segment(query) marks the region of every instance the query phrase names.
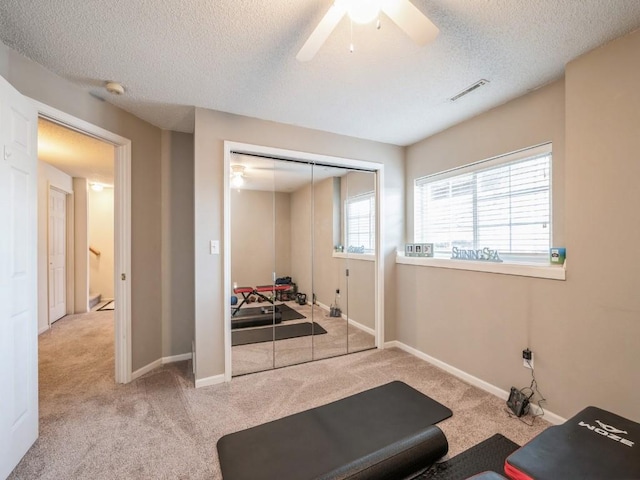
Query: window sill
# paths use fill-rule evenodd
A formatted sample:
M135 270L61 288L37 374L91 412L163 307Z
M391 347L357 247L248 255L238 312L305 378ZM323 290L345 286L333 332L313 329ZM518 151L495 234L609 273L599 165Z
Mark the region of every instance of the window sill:
M335 250L332 254L333 258L340 258L352 260L375 261L375 254L365 254L351 253L335 252Z
M403 253L397 251L396 264L412 265L429 267L455 269L481 272L521 276L559 280L566 280L566 263L562 266L523 264L485 262L424 257L405 257Z

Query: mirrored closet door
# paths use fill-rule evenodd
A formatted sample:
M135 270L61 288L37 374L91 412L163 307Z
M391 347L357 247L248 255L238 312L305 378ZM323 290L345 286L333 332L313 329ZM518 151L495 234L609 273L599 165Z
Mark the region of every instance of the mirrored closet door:
M274 367L281 367L313 361L313 339L314 329L312 310L309 304L312 292L310 281L312 274L312 193L311 188L312 184L313 166L309 164L275 159L274 164L276 194L278 198L278 206L276 220L282 230L281 236L276 243L277 257L281 259L276 268L276 288L282 289L282 294L276 296L276 306L282 321L276 328L276 339L274 343L275 358Z
M374 172L350 171L342 177L341 202L343 210L343 221L342 226L345 249L344 267L347 272L345 276L346 312L348 335L348 353L375 348L376 267L376 177Z
M288 160L233 154L231 165L231 258L232 306L231 310L232 376L240 375L342 355L375 347L375 222L375 173Z
M231 230L230 234L232 295L231 302L232 374L239 375L272 369L274 365L274 337L277 318L271 303L274 292L261 287L274 284L273 275L278 264L275 245L281 232L276 221L278 204L274 176L273 161L248 157L237 157L231 165L230 200ZM252 180L248 181L248 171L252 171Z

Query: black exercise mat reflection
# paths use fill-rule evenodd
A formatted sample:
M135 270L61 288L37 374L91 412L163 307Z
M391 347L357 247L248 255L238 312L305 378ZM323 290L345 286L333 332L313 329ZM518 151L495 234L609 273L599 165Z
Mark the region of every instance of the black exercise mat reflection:
M277 310L281 315L282 321L285 321L298 319L302 319L306 318L306 317L294 309L284 304L276 305ZM238 311L235 316L238 317L254 315L258 315L262 314L262 308L272 308L273 306L267 303L263 303L263 306L259 307L255 307L243 308Z
M514 442L500 434L495 435L448 460L434 465L412 480L452 480L465 479L486 471L492 471L504 475L504 466L506 458L512 453L520 447Z
M99 311L106 311L115 310L115 305L114 300L111 300L106 303L96 310Z
M312 324L308 322L294 324L261 328L237 330L232 332L232 346L246 345L256 343L269 342L274 340L280 340L306 336L325 334L328 332L316 322Z

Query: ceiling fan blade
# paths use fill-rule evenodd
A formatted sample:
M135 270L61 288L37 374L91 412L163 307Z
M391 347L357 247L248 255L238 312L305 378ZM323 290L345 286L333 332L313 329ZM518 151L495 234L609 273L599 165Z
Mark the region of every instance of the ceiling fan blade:
M436 38L439 33L439 29L416 7L408 0L385 0L382 5L382 11L388 16L416 43L421 46L428 44Z
M333 4L327 13L307 40L296 56L297 60L303 62L310 61L319 50L340 21L344 16L346 12L344 8Z

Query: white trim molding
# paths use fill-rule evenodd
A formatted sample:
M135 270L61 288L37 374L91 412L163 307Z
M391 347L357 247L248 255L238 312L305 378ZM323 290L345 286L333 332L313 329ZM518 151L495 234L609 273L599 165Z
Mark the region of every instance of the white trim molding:
M192 359L192 353L187 353L171 356L163 357L154 361L132 373L131 378L132 381L142 376L163 365L183 361Z
M162 360L162 364L166 364L178 362L192 359L192 353L188 353L182 354L164 357L160 360Z
M433 357L415 348L409 346L399 341L390 341L385 344L385 348L397 348L431 364L474 386L479 388L501 399L506 401L510 393L498 387L455 367ZM558 425L564 423L566 419L545 409L543 418L550 423L554 425ZM531 406L536 415L541 413L537 405L533 404Z
M363 261L376 261L376 254L361 254L341 252L335 252L335 250L332 254L333 258L339 258L352 260Z
M195 387L198 388L210 386L219 384L224 383L228 381L225 374L221 374L212 376L196 380Z
M131 379L132 381L148 373L162 365L162 358L160 358L135 371L131 375Z
M115 172L114 191L114 236L115 240L114 265L116 309L114 313L115 321L115 382L120 383L129 383L133 377L132 369L131 318L131 140L116 134L50 106L32 99L33 103L37 109L39 116L76 131L111 144L115 147L114 168Z
M456 260L443 258L423 257L406 257L403 252L396 252L396 264L412 265L424 267L430 267L463 270L510 275L532 277L566 281L566 261L563 266L543 265L512 263L486 262L469 260Z

